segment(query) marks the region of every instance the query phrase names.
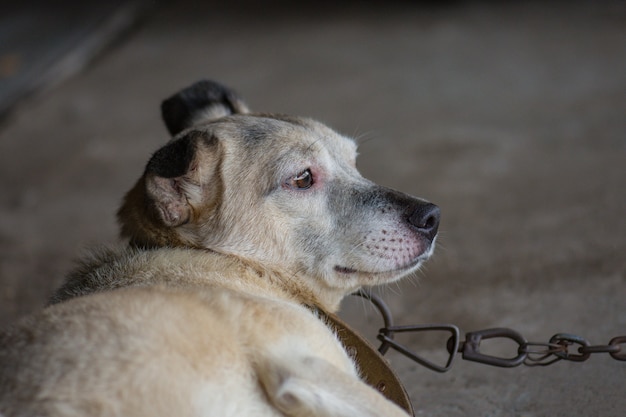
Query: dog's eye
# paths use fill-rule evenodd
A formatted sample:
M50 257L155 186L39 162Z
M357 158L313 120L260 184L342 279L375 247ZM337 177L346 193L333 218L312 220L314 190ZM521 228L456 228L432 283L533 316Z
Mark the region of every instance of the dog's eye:
M295 189L301 189L301 190L310 188L313 184L313 176L310 170L308 168L290 179L290 186Z

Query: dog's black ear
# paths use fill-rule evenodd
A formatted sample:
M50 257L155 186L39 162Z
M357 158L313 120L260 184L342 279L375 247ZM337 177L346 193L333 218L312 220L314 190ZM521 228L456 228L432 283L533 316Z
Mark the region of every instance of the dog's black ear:
M202 79L162 102L161 107L162 117L170 134L175 135L183 130L201 122L215 119L232 114L239 114L248 113L248 109L244 102L240 99L234 91L216 82Z
M205 204L210 203L219 188L216 172L220 156L218 139L209 135L205 132L193 130L183 136L172 141L157 151L148 162L145 173L145 181L146 192L156 211L158 217L167 227L177 227L190 221L195 207Z

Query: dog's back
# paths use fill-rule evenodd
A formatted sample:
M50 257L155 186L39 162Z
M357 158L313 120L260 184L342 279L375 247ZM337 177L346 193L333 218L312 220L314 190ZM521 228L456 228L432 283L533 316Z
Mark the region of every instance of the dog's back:
M254 328L264 333L268 328L251 326L260 317L245 317L254 311L257 301L262 305L269 301L249 299L227 290L190 292L160 287L144 287L123 289L74 299L51 307L12 328L0 341L0 409L8 416L237 416L245 415L275 416L282 415L265 400L254 367L270 347L260 342L280 343L280 335L254 334ZM283 316L307 321L307 314L289 309ZM281 320L281 307L275 308L277 323ZM299 336L304 339L310 334L310 330Z

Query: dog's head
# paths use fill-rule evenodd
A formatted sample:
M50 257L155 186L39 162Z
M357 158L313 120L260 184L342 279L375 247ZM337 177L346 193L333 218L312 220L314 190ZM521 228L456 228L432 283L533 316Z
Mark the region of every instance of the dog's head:
M356 143L313 120L279 115L251 114L243 103L233 92L218 84L202 80L162 103L163 117L173 139L152 156L142 177L128 194L118 214L123 236L130 238L131 244L148 247L161 246L183 246L207 249L240 258L252 264L293 276L311 277L320 286L346 293L361 286L390 282L415 270L432 252L439 222L439 208L426 201L379 186L363 178L355 167Z

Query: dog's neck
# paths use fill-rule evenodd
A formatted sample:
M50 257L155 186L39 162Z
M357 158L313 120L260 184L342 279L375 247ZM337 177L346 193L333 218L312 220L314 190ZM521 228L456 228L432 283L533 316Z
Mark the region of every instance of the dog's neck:
M85 258L78 268L69 275L68 279L51 300L54 303L78 296L123 287L159 285L192 291L216 288L224 288L250 295L284 300L298 304L319 308L330 313L337 311L343 294L331 291L316 291L310 283L312 278L295 276L285 273L268 270L236 257L201 249L185 248L164 248L144 249L131 247L124 250L109 250L105 249L93 253L91 257ZM124 267L130 264L135 265L131 270Z
M202 258L211 258L211 269L215 269L215 263L219 264L221 268L235 269L238 280L220 279L219 274L211 273L212 277L206 282L210 286L214 280L219 280L219 285L250 294L284 299L298 304L320 309L329 313L337 313L341 301L346 295L343 291L326 287L319 278L295 274L291 272L272 269L249 260L204 249L181 248L180 251L188 251L190 259L196 259L198 253L202 254L198 257L199 263L203 264Z
M251 286L265 287L270 286L270 293L273 295L280 293L282 297L299 304L314 308L318 308L330 313L334 313L338 311L340 303L346 294L340 290L328 288L323 284L320 278L305 276L282 271L271 270L246 260L238 259L242 266L252 272L246 276L253 276Z

